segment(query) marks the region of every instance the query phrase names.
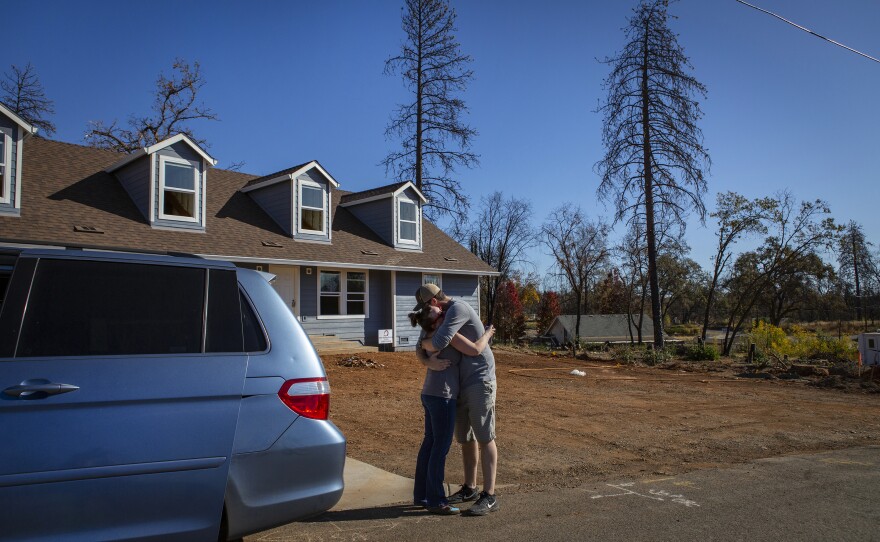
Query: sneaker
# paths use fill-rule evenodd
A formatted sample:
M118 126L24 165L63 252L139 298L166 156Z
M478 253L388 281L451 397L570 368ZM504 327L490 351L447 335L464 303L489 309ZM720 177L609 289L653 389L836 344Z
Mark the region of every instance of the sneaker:
M495 495L490 495L484 491L479 494L479 497L475 503L469 509L465 511L465 515L476 516L484 516L491 512L497 511L499 508L499 503Z
M448 497L447 499L450 504L454 504L473 501L477 499L479 494L476 488L471 488L462 484L459 490Z
M429 513L433 514L442 515L456 515L460 513L460 509L456 507L451 506L447 504L447 505L438 506L434 507L426 507Z

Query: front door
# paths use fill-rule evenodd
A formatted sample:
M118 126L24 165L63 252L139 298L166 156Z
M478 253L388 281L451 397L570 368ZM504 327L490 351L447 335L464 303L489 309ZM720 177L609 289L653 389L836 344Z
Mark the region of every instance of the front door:
M274 287L284 301L288 308L298 317L300 313L298 304L299 290L299 268L294 266L272 265L268 271L276 276Z

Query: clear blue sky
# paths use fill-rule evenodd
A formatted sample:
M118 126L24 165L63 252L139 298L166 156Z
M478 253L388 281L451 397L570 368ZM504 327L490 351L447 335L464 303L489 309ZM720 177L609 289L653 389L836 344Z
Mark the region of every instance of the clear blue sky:
M156 78L177 57L200 62L207 83L200 96L222 121L192 124L198 134L207 139L219 167L244 160L244 173L265 174L317 158L347 190L358 191L390 182L379 163L396 142L386 140L383 132L394 106L407 98L400 78L383 75L384 60L400 49L401 0L248 1L26 1L4 5L6 25L2 69L32 61L49 97L55 101L56 139L80 144L89 120L121 120L149 109ZM819 39L732 0L682 0L671 5L672 25L708 92L701 126L713 163L706 202L711 210L716 192L732 190L754 198L788 188L800 199L825 198L839 222L860 221L870 241L880 242L880 189L878 185L880 65ZM479 132L473 150L482 156L480 168L460 171L460 180L474 201L494 191L532 200L536 225L541 223L553 208L568 200L580 205L593 217L613 214L596 200L597 177L592 167L602 156L600 115L596 112L607 67L596 61L622 48L623 28L636 0L454 1L462 50L473 57L475 78L464 97L470 109L469 121ZM880 3L875 0L753 0L755 4L873 56L880 57ZM714 244L714 223L704 228L692 220L687 234L695 259L707 268ZM549 260L535 252L542 274Z

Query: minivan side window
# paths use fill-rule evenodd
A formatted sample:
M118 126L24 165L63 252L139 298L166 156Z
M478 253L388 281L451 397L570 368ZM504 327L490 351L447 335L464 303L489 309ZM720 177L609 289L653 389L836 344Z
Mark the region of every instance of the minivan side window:
M211 269L209 275L209 292L207 316L206 345L205 352L243 352L243 343L242 322L237 276L235 270L223 270Z
M16 357L169 354L199 353L202 349L202 330L205 290L205 270L198 268L96 261L40 259L37 265L20 332Z
M250 304L244 294L240 292L241 319L244 338L244 348L246 352L261 352L266 350L267 346L266 340L259 321Z

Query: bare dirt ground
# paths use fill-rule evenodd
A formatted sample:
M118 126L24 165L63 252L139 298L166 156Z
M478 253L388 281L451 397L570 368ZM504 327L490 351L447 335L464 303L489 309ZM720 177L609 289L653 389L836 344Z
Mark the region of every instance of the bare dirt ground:
M705 363L671 362L663 368L623 366L597 355L590 359L543 355L495 347L498 383L497 424L499 459L498 485L506 493L545 488L574 487L610 478L625 478L649 475L671 475L788 454L814 452L880 443L880 388L877 381L840 376L780 379L770 375L741 376L744 370L725 361ZM326 355L324 361L332 388L331 418L347 437L349 456L403 476L412 477L423 428L423 413L419 397L424 370L412 353L375 353L356 356ZM453 485L461 482L460 450L454 443L447 462L447 480ZM586 372L586 377L569 374L573 368Z

